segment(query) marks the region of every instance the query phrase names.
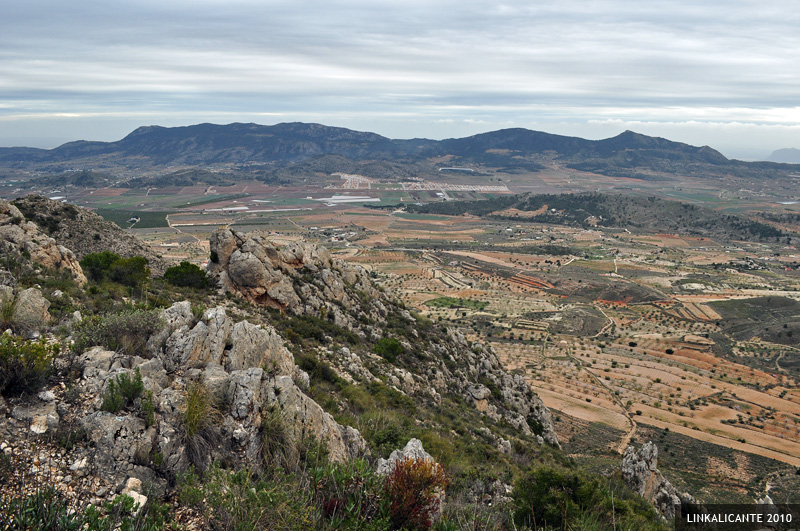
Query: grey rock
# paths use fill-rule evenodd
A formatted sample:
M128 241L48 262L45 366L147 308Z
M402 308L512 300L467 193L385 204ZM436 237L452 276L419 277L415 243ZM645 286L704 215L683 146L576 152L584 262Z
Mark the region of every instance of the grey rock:
M161 358L166 369L170 371L180 367L203 367L210 363L221 364L226 346L226 342L233 326L232 322L228 319L224 308L217 307L206 310L201 321L190 330L183 326L173 332L167 340Z
M277 374L285 375L292 374L294 367L294 356L284 347L282 338L271 327L266 329L252 324L246 321L241 321L234 325L228 341L232 346L227 355L225 366L226 370L233 371L254 367L263 367L269 371L273 371Z
M43 233L37 224L26 220L22 213L17 207L5 200L0 200L0 249L14 250L19 253L28 252L32 261L48 269L63 270L68 270L79 284L85 284L86 280L78 260L74 253L62 245L58 245L54 239Z
M164 324L162 328L151 336L148 340L146 347L146 351L149 357L163 357L164 347L168 338L176 330L186 326L188 328L194 325L195 319L189 301L175 302L172 306L161 311L160 317Z
M366 452L366 443L357 431L340 426L329 413L325 412L316 402L306 395L295 385L290 376L280 376L267 383L271 387L266 390L270 399L275 401L279 404L291 436L293 440L300 441L307 437L311 437L327 444L331 461L343 462L355 456L362 455Z
M391 474L395 467L397 462L410 458L418 460L423 459L431 461L435 461L432 456L425 451L421 441L415 438L411 438L402 450L394 450L387 459L378 459L376 472L380 475L386 475Z
M655 506L666 519L670 519L674 517L675 506L685 502L695 502L694 498L687 494L681 495L661 473L657 467L657 459L658 453L657 446L650 440L637 451L631 446L627 448L624 454L621 467L622 477L632 489Z
M34 288L30 288L23 291L18 294L14 306L14 313L13 318L18 324L26 328L35 329L45 325L50 319L50 315L48 311L50 304L48 300L44 298L40 290Z

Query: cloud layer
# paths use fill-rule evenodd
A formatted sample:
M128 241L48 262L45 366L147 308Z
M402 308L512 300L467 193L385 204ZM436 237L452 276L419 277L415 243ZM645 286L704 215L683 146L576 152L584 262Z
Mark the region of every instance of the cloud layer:
M307 120L374 130L391 137L454 137L512 125L590 137L612 135L629 126L642 132L665 131L674 139L714 145L734 155L800 145L800 105L796 97L800 79L800 15L792 2L727 0L723 2L584 0L498 2L434 0L223 1L207 0L158 2L137 0L126 2L33 0L6 7L0 24L0 144L9 145L13 139L39 140L41 145L61 137L113 139L146 122L168 125L202 122Z

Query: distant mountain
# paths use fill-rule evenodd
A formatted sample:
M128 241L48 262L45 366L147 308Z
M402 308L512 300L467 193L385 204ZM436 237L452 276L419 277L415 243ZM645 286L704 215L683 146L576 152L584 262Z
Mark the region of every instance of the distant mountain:
M347 171L368 162L380 168L382 173L401 178L409 173L400 170L400 165L426 164L430 171L444 165L477 166L509 173L525 173L540 171L548 161L554 160L572 169L614 176L656 179L671 175L685 175L771 177L800 169L768 162L748 163L728 159L710 147L698 147L628 131L611 138L595 141L518 128L500 130L468 137L438 141L425 139L393 140L377 134L310 123L283 123L271 126L235 123L227 125L204 124L171 128L156 126L140 127L121 140L114 142L75 141L50 150L29 148L0 148L0 165L57 172L79 168L103 168L104 172L116 165L131 168L175 166L199 166L218 163L267 165L261 169L266 179L285 179L300 170L325 167L326 171Z
M792 148L777 149L769 156L767 160L773 162L781 163L800 164L800 149Z

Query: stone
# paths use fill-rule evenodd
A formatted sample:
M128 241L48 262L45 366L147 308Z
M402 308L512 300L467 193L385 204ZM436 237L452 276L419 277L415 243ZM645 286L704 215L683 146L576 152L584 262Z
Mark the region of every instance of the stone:
M387 459L378 459L376 473L385 476L391 474L397 462L407 459L423 459L431 461L435 461L433 457L424 450L422 443L419 439L411 438L402 450L394 450Z
M29 254L32 261L48 269L68 270L79 284L86 284L86 279L75 255L68 249L57 244L55 240L42 232L37 224L26 220L21 211L14 205L4 200L0 200L0 248L12 249L21 254L25 252Z
M28 288L18 294L15 302L13 318L17 324L26 328L35 329L45 325L50 319L50 315L48 311L50 304L48 300L44 298L40 290L36 288Z
M687 494L680 495L668 480L662 476L657 467L658 450L656 445L650 440L637 451L631 445L625 451L621 466L621 471L623 479L632 489L655 506L666 519L670 519L674 517L675 506L685 502L695 503L694 498Z
M326 412L313 400L302 392L294 383L290 376L279 376L273 380L264 382L268 388L264 390L270 401L275 401L280 407L287 425L290 437L296 441L300 441L309 436L326 443L328 447L330 459L335 462L343 462L366 453L366 442L356 430L351 431L337 423L330 414Z
M84 367L84 378L93 378L95 374L101 371L106 372L110 370L115 353L100 346L95 346L82 354L79 359L80 364Z
M44 390L46 391L42 391L37 395L40 400L47 402L51 402L55 400L56 398L55 394L52 391L48 390Z
M84 469L87 465L88 461L87 457L83 457L78 459L77 459L70 465L69 469L74 472L74 471L78 471Z
M292 374L294 367L294 357L284 346L282 338L271 327L267 329L252 324L246 321L240 321L234 325L228 341L232 346L225 361L225 367L228 372L255 367L262 367L266 370L275 374L285 375Z
M233 326L223 307L214 307L206 310L201 321L196 324L190 331L184 326L174 331L167 340L161 358L166 369L170 371L180 367L203 367L209 364L221 364L227 344L227 339Z
M132 497L135 503L135 508L133 512L133 516L136 517L144 507L148 500L148 498L141 493L142 485L141 481L137 478L131 477L127 481L120 495L126 495Z

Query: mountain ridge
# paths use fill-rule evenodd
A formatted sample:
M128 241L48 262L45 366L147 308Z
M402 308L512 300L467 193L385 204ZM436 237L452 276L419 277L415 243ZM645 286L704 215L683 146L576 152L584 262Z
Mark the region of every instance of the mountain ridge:
M728 158L709 146L698 147L664 138L627 131L606 139L592 140L519 128L502 129L460 138L437 140L423 139L391 139L378 134L314 123L288 122L271 125L248 123L215 124L207 123L180 127L142 126L115 142L73 141L51 149L17 147L0 149L0 168L48 173L89 169L129 175L131 170L174 171L174 166L197 167L213 165L231 165L259 180L280 181L314 173L320 159L330 172L350 172L359 165L374 164L383 167L374 175L379 178L402 178L408 175L430 174L445 166L471 166L479 171L490 170L514 174L536 173L554 165L568 169L614 177L656 180L687 176L710 178L736 177L766 179L786 177L800 170L800 166L770 162L745 162Z

